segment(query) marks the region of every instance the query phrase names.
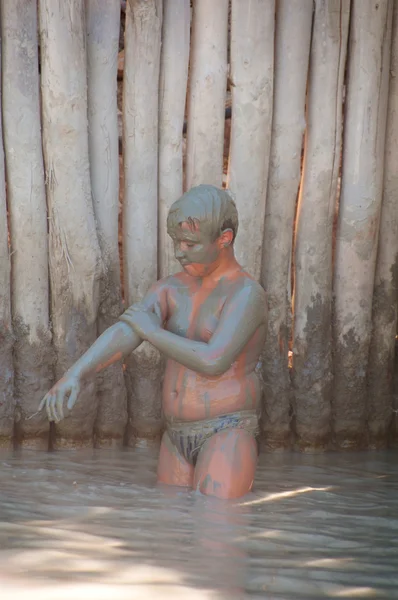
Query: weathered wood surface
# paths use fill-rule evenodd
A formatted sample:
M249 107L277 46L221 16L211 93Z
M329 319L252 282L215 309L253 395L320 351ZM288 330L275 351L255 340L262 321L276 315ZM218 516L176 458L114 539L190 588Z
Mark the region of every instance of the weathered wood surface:
M100 297L97 332L101 333L116 322L122 310L119 249L118 244L119 189L119 145L117 99L117 69L120 23L120 0L108 0L105 4L100 0L86 0L87 44L89 149L91 184L94 211L104 270L100 284ZM98 410L95 423L95 443L96 447L121 446L127 421L127 398L122 365L120 362L109 368L97 378Z
M262 282L268 294L268 332L262 361L265 388L263 428L267 448L274 449L289 446L291 438L290 411L292 400L292 388L288 362L288 352L291 333L291 272L290 267L292 250L293 230L297 196L300 183L302 146L306 123L304 115L311 36L313 5L312 0L279 0L276 14L274 103L269 173L262 254ZM296 36L298 30L302 33Z
M123 233L125 296L127 306L141 300L149 288L158 279L158 137L159 83L162 19L162 0L131 0L127 3L125 41L125 61L123 103L124 167ZM159 353L146 341L127 360L126 378L128 390L129 422L129 441L133 443L135 435L149 436L158 435L160 427L160 398L161 364Z
M359 0L353 0L352 5L348 70L349 76L347 90L345 111L342 179L336 242L334 286L334 376L332 409L333 415L333 431L337 445L342 448L361 448L367 446L367 376L372 314L372 306L383 183L384 153L389 77L392 4L389 0L363 2Z
M51 295L51 315L56 362L55 375L58 380L97 337L97 316L99 304L99 284L102 273L102 265L91 192L88 139L85 7L84 0L42 0L39 4L41 55L41 83L43 126L43 146L47 188L47 198L49 214L49 256ZM94 426L97 410L97 399L94 383L89 382L83 391L72 413L56 426L56 446L92 446Z
M303 171L297 213L295 247L294 326L293 339L294 424L298 445L303 450L316 450L328 448L331 441L332 345L332 259L333 229L336 204L342 140L342 114L344 75L346 62L350 7L350 0L316 0L315 7L307 97L307 126L304 150Z

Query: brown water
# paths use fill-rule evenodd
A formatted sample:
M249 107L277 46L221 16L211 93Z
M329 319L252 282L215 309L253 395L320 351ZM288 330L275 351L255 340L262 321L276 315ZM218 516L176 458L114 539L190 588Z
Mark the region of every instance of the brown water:
M261 456L254 493L238 502L220 502L189 492L159 488L155 482L156 451L139 449L116 453L100 451L65 452L54 454L0 454L0 600L93 600L262 598L266 599L361 598L398 598L398 491L397 454L389 453L306 456L295 454Z

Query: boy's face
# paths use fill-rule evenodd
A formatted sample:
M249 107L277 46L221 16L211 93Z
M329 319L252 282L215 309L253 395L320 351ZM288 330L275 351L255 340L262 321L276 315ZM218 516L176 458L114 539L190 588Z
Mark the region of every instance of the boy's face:
M168 231L169 235L173 239L175 256L182 266L189 275L196 277L203 277L211 273L218 265L220 255L222 246L219 238L213 241L205 226L204 228L198 223L193 227L185 221L179 225Z

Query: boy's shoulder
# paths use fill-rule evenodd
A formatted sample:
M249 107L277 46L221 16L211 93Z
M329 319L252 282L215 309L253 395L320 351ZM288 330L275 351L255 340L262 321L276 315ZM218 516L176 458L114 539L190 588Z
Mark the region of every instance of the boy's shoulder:
M247 290L248 293L258 296L266 298L266 292L260 283L255 279L246 271L242 269L239 273L239 275L236 281L238 287Z

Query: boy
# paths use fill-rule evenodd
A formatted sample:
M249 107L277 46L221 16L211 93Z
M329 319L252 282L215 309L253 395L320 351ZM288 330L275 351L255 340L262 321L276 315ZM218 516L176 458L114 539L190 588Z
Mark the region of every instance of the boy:
M203 493L221 498L238 498L251 490L257 462L258 417L261 398L260 384L255 369L265 339L267 319L266 292L237 264L233 246L238 227L237 208L228 192L209 185L200 185L187 192L171 207L167 222L168 232L174 242L175 256L183 268L182 272L158 281L140 303L133 305L121 316L119 322L105 331L91 347L50 391L41 402L40 409L45 406L50 420L59 421L63 416L63 400L69 395L68 408L72 409L78 397L82 380L133 351L143 340L147 340L166 356L167 361L162 398L166 429L162 439L158 467L158 482L170 485L193 487Z

